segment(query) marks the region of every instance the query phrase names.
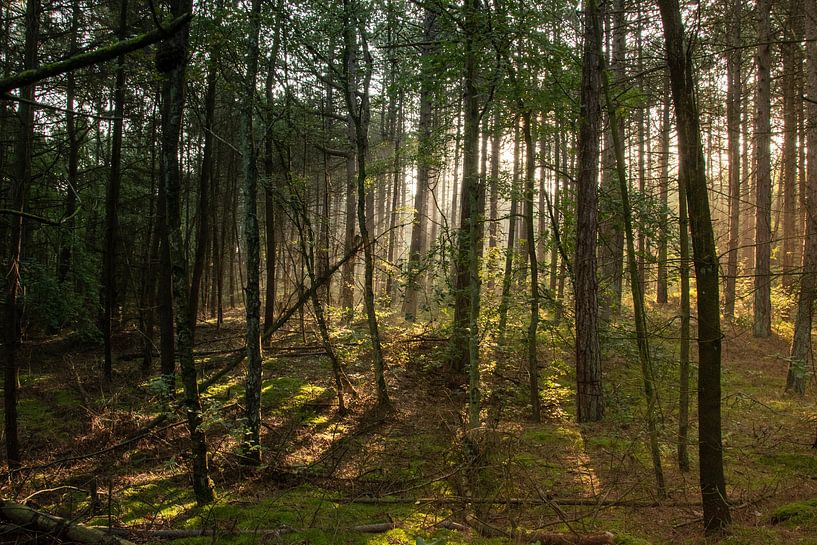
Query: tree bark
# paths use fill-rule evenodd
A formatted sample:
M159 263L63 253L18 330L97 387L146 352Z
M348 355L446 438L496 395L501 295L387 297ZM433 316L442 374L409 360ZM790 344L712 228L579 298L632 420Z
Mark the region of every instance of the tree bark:
M416 188L407 276L407 282L404 305L405 320L413 321L417 318L418 292L424 288L424 279L422 257L426 244L428 214L427 210L429 187L432 182L432 172L436 171L435 144L432 138L433 112L432 108L433 94L432 68L430 64L434 49L430 46L423 46L421 50L422 62L420 90L420 106L418 124L418 154ZM435 28L437 15L431 9L425 9L423 41L431 43L435 38L436 32Z
M807 164L805 192L806 216L803 249L803 268L798 296L793 338L790 354L786 390L801 395L805 393L808 362L811 354L811 338L815 293L817 289L817 127L810 123L807 129ZM805 27L807 64L806 72L807 76L806 87L808 94L808 99L805 106L808 119L817 119L817 25L812 23L817 20L817 0L804 0L805 20L809 22Z
M253 131L253 121L255 101L255 92L258 68L261 0L253 0L249 16L249 29L246 56L246 72L244 80L244 91L241 108L242 171L243 177L242 194L244 213L244 230L247 270L247 281L245 290L247 370L245 394L245 410L246 428L244 433L243 462L258 465L261 461L260 436L261 416L262 360L260 338L260 234L257 212L258 179L256 150Z
M771 273L770 269L771 249L771 193L772 189L771 170L770 78L771 46L770 0L758 0L756 6L757 28L759 42L756 53L757 73L755 144L756 177L755 274L754 278L753 333L755 337L767 337L771 335Z
M17 410L18 386L18 353L21 341L21 325L22 305L19 297L21 289L20 265L23 248L23 215L15 215L10 218L10 239L7 245L8 258L5 272L6 290L4 336L5 359L4 372L4 428L7 464L10 470L20 467L21 457L18 433ZM26 195L32 177L31 168L34 128L34 108L30 102L20 102L17 109L18 129L15 147L12 184L9 191L10 210L24 212ZM27 0L25 14L25 34L24 67L29 70L35 69L38 61L38 46L40 31L40 0ZM22 89L21 95L28 101L34 101L35 87L33 83Z
M112 325L117 299L116 272L116 257L119 240L119 226L118 211L121 186L122 144L124 122L125 82L125 56L118 56L114 92L114 118L111 151L111 169L106 194L105 238L103 256L103 270L101 291L103 302L102 331L104 343L104 356L103 371L105 381L110 384L112 380ZM117 33L119 39L124 41L127 31L127 22L128 4L127 0L120 0L119 23Z
M602 380L598 326L598 301L596 271L596 236L598 224L598 165L601 113L600 101L602 60L600 55L602 39L601 34L601 14L596 0L587 0L585 6L584 31L585 37L582 67L580 114L578 139L577 212L577 233L575 267L576 364L577 374L577 418L579 422L597 421L602 419L604 412L602 392Z
M704 526L707 533L721 533L730 523L731 517L726 494L721 436L721 387L720 383L721 339L718 282L719 265L710 215L707 183L695 91L691 51L685 39L680 7L677 0L658 0L663 24L665 41L678 133L680 178L686 189L692 240L697 290L699 371L698 376L699 464Z
M526 111L523 115L523 129L526 148L526 167L524 196L525 200L525 223L528 243L527 247L530 272L530 317L527 342L527 347L529 382L529 397L531 405L531 417L534 422L540 422L540 409L537 346L537 334L539 318L539 294L538 263L534 241L534 221L535 151L531 128L531 111Z
M184 389L184 401L187 413L188 428L191 440L193 489L197 503L201 505L212 502L215 496L208 466L206 436L202 427L202 407L198 389L197 374L193 357L193 330L195 326L195 317L190 314L188 267L181 229L179 146L184 105L185 75L189 29L185 29L163 42L157 52L157 60L164 57L160 64L163 69L162 146L161 154L163 182L165 188L168 249L172 271L173 299L175 310L176 344ZM171 11L176 18L192 11L192 0L171 0Z
M727 54L727 118L729 181L729 226L728 253L724 300L724 316L729 319L734 318L736 291L736 281L738 270L738 250L740 231L741 185L740 152L740 112L742 88L741 63L741 22L742 0L733 0L730 5L731 13L731 24L730 35L732 48Z

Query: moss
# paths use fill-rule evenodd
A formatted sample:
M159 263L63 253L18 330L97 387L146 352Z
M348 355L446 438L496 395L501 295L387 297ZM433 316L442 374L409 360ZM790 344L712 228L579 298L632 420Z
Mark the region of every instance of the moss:
M772 454L761 456L758 461L762 464L774 467L778 469L783 468L787 469L791 473L813 477L817 476L817 456L812 454L792 453L780 453L778 454Z
M614 543L617 545L652 545L650 541L624 533L620 534L617 534L614 539Z
M814 499L805 501L789 503L778 508L774 511L771 517L772 524L786 523L792 525L813 524L817 525L817 499Z

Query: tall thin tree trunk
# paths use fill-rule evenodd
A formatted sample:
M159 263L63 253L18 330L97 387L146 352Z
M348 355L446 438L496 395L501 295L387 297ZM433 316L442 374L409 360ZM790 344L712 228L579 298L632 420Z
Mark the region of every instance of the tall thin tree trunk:
M378 404L383 407L390 404L385 378L385 363L382 350L374 299L374 260L372 242L367 223L366 196L366 173L368 145L368 131L370 119L369 87L373 69L373 60L370 52L364 26L359 20L361 7L356 0L343 0L344 75L346 86L344 96L354 129L357 164L357 211L358 225L364 250L364 302L372 345ZM354 74L359 66L356 60L358 47L363 58L362 81L358 82Z
M797 232L797 198L798 152L797 148L798 126L798 110L801 106L802 98L798 95L799 81L802 75L802 59L799 42L802 38L802 0L789 0L785 37L787 41L781 45L783 66L783 139L782 174L781 183L783 187L782 226L782 278L784 287L790 290L798 283L795 275L796 263L797 243L800 239Z
M603 76L605 98L615 156L616 174L619 189L627 250L627 257L639 355L647 407L647 420L650 449L659 497L666 497L666 486L662 466L657 427L657 397L650 350L642 281L639 277L638 261L636 256L633 224L629 198L623 141L619 132L619 125L609 86L606 72Z
M577 418L579 422L599 421L604 414L600 352L598 333L598 301L596 273L596 243L598 199L598 163L601 116L601 106L600 102L602 59L600 55L602 41L601 22L602 17L596 0L587 0L585 7L585 34L581 84L581 96L578 139L577 210L577 232L575 268L576 363L577 375Z
M428 65L433 52L432 46L423 46L421 53L424 64L421 75L420 102L418 125L418 154L416 188L407 276L407 282L404 305L404 315L408 321L416 320L418 292L424 288L424 277L421 260L426 246L428 215L428 200L429 186L432 182L432 171L436 171L434 165L436 144L432 139L433 112L432 108L433 94L431 74L432 66ZM424 40L428 42L434 41L435 33L436 15L432 10L426 9L424 17Z
M510 307L510 297L513 278L513 266L516 243L517 225L516 217L518 213L519 191L519 168L520 140L518 120L515 124L514 147L514 161L511 191L511 198L508 233L503 278L501 298L498 312L499 316L498 333L498 345L501 347L505 345L505 340L507 321L507 314Z
M679 161L680 178L687 192L697 290L699 371L698 376L699 463L704 527L708 533L720 533L730 524L731 518L726 492L723 464L723 451L721 435L721 388L720 381L721 347L720 310L718 283L719 265L710 215L707 181L695 92L691 49L685 39L679 0L657 0L662 17L673 100L675 106L680 156Z
M11 470L20 467L21 457L18 433L17 401L18 395L18 352L21 341L21 323L22 306L19 297L21 289L20 265L23 246L23 215L13 215L10 219L10 239L7 246L8 258L5 272L6 290L4 336L5 359L4 366L4 429L7 465ZM12 183L9 194L9 206L12 211L23 212L25 207L26 192L31 181L31 166L34 130L34 109L31 103L35 97L35 85L30 85L21 89L21 95L25 100L20 102L17 110L18 124ZM27 0L25 14L25 34L24 67L28 69L36 68L38 63L38 46L40 30L40 0Z
M812 122L807 129L807 148L806 209L805 235L803 247L803 273L801 277L787 379L786 390L802 395L805 393L808 360L811 353L811 339L815 294L817 290L817 127ZM817 0L804 0L807 23L805 27L806 41L807 78L806 85L808 96L805 107L808 120L817 119L817 27L814 23L817 19Z
M771 193L772 189L771 170L770 78L771 46L770 0L758 0L756 7L757 27L759 44L756 51L757 79L755 145L756 177L755 273L754 282L754 318L753 333L755 337L767 337L771 335L771 273L770 269L771 247Z
M214 156L213 127L215 111L217 76L218 53L212 51L207 73L205 97L204 142L201 167L199 174L199 185L196 245L192 270L190 302L192 316L198 316L200 286L204 270L206 254L209 246L210 224L209 210L210 187L214 173Z
M659 140L660 144L659 161L660 166L659 183L660 229L658 244L658 261L656 299L657 304L666 304L668 300L668 277L667 262L669 233L668 216L669 170L670 132L670 115L669 78L668 75L665 79L665 98L662 109L662 119Z
M741 49L740 45L742 0L733 0L730 6L732 26L730 33L732 48L727 55L727 119L729 182L729 231L727 269L724 299L724 316L730 319L734 317L736 292L736 280L738 272L738 250L740 231L741 185L740 152L740 111L742 88L741 63Z
M191 308L189 298L188 268L181 230L179 146L184 105L186 55L188 44L189 26L162 43L157 51L157 64L163 76L162 139L162 166L163 184L165 188L168 249L172 268L173 300L175 308L176 344L184 389L184 399L191 442L192 484L197 503L201 505L212 502L215 496L212 482L209 477L206 436L202 426L202 408L198 388L197 373L193 356L193 329L195 325L195 316L190 315ZM192 0L171 0L171 12L177 17L192 11Z
M245 292L246 300L246 332L247 372L245 396L245 412L246 426L243 449L243 459L246 463L257 464L261 462L260 438L261 416L262 361L260 336L260 233L257 212L258 179L256 150L253 129L255 94L258 67L261 0L252 0L246 56L246 72L244 82L244 93L241 109L241 130L243 183L242 190L244 213L244 233L246 249L247 281Z
M603 289L600 295L603 301L599 307L604 319L609 319L610 314L618 314L621 304L623 280L624 246L624 234L619 214L621 197L618 190L618 185L615 174L615 154L609 126L605 138L601 192L605 197L600 202L604 220L599 227L599 266ZM625 75L624 67L626 51L626 15L624 7L624 0L613 0L607 15L612 22L610 31L612 42L610 68L613 78L613 86L619 85L624 79ZM624 134L624 120L619 119L619 134Z
M103 302L102 332L104 341L104 361L103 368L104 378L107 383L112 382L112 323L117 301L116 268L116 257L119 240L119 221L118 216L119 198L121 186L122 144L124 121L125 83L125 55L118 57L115 79L114 98L114 118L111 151L111 170L106 192L105 238L103 256L102 294ZM120 41L126 38L127 30L128 0L120 0L119 24L117 34Z
M530 317L527 342L529 383L529 397L532 409L531 417L534 422L540 422L540 410L537 349L537 334L539 318L539 306L538 263L534 241L534 222L535 152L535 146L532 136L530 111L526 111L523 115L523 129L526 148L526 167L524 197L525 201L525 221L530 272Z

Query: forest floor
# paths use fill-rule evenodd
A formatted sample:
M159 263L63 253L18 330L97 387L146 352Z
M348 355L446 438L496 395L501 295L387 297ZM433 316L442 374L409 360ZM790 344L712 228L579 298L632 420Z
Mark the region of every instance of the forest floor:
M189 486L186 430L181 412L141 439L103 452L129 437L164 409L156 382L139 375L139 338L134 331L118 337L114 387L99 384L100 349L57 337L26 342L21 377L20 426L26 466L13 485L5 476L0 494L85 524L146 529L205 529L207 536L177 538L174 544L248 543L337 544L509 543L510 538L480 536L476 532L434 528L442 519L480 525L497 535L547 531L582 534L609 531L619 544L703 544L697 480L697 436L694 383L690 437L691 473L677 470L675 447L677 423L677 349L672 312L652 309L655 363L659 384L663 462L669 497L657 502L643 416L644 406L636 348L625 318L603 335L606 417L602 423L578 426L575 420L570 329L546 320L540 334L542 423L528 419L522 315L510 318L511 349L486 351L483 371L486 428L480 436L482 456L470 464L462 436L466 397L464 391L448 386L442 376L446 332L434 326L409 325L389 315L382 319L392 411L375 411L366 329L363 323L334 331L335 343L361 396L348 400L350 412L339 417L329 363L307 321L305 338L296 330L280 331L265 354L263 401L263 467L245 468L237 458L243 390L242 367L205 393L205 416L218 501L209 507L196 508ZM813 379L805 399L784 394L789 333L757 341L746 326L726 324L723 351L723 415L726 476L734 523L725 544L817 544L817 450L813 449L817 401ZM242 313L235 311L218 330L211 321L199 326L196 346L205 375L217 371L226 351L242 346ZM364 533L359 526L390 522L395 528L385 533ZM156 535L134 531L131 540L158 543Z

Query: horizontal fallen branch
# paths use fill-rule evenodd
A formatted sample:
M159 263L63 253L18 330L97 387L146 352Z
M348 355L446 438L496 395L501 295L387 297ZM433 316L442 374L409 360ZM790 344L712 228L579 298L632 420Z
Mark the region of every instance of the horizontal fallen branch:
M0 517L9 521L14 525L27 528L61 537L74 542L91 545L134 545L133 543L125 539L105 533L97 528L90 527L39 511L15 502L0 500Z
M568 506L649 508L656 507L699 507L699 502L662 502L646 500L606 500L591 498L519 498L493 499L447 496L443 497L385 497L381 498L375 497L364 497L346 498L335 500L344 503L377 504L424 504L428 503L449 504L508 505L545 505L554 504Z
M219 533L217 529L208 528L196 529L162 529L152 530L120 527L116 528L94 527L96 529L118 536L132 536L153 539L177 539L206 536L215 538L219 536L256 536L262 538L275 538L290 534L304 532L308 529L283 528L275 529L261 529L241 531L231 531ZM613 535L609 533L585 534L545 532L521 532L515 537L518 542L532 542L537 541L542 545L603 545L614 544ZM347 527L326 529L327 532L335 533L339 531L375 534L383 533L404 527L398 522L384 522ZM449 520L444 520L426 527L427 530L436 529L446 529L464 532L473 531L472 527ZM321 528L307 528L313 531Z

